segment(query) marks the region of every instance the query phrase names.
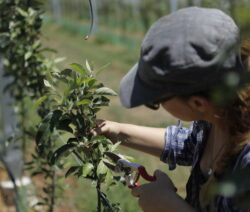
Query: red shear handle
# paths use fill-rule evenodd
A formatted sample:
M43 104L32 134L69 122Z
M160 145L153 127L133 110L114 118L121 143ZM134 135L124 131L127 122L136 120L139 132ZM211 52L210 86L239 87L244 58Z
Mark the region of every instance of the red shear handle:
M136 183L133 185L129 185L128 188L132 189L140 186L140 184Z
M138 170L140 174L145 180L149 181L153 182L151 181L156 181L156 177L154 176L149 175L146 170L144 166L140 166L139 168L138 166Z

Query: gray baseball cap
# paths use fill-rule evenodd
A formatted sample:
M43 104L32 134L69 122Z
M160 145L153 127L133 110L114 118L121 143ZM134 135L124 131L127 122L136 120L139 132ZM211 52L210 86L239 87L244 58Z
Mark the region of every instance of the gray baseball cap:
M223 12L217 9L192 7L188 7L177 11L161 18L151 26L142 43L139 61L133 67L124 77L120 84L120 99L123 106L130 108L148 103L168 94L180 95L191 94L200 91L204 91L212 86L221 82L226 73L233 72L242 72L244 69L242 65L239 50L239 30L233 19Z

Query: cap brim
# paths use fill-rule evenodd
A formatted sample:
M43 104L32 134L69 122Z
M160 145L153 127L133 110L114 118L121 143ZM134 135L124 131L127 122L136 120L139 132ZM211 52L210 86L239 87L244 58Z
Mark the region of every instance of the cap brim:
M120 100L123 106L127 108L130 108L142 105L150 102L153 101L167 93L166 88L165 89L153 88L147 85L143 82L141 80L138 75L138 64L135 64L132 68L123 78L120 84Z

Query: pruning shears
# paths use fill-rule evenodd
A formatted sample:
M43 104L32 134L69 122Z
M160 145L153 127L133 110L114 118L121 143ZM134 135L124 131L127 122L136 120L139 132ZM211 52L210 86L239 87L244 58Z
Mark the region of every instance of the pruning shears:
M127 186L132 189L133 188L140 186L141 185L137 183L140 177L140 176L146 180L151 182L156 181L156 177L154 176L149 175L145 167L139 164L135 163L133 163L127 160L112 152L106 152L105 154L108 158L112 159L111 160L115 165L112 164L107 162L104 162L106 166L116 173L124 173L124 176Z

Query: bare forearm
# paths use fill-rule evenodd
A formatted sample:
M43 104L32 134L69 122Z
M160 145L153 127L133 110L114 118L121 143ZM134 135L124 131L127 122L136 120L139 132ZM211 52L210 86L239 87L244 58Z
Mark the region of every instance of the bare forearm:
M164 146L164 140L165 128L156 128L140 126L129 124L114 122L106 120L96 120L96 127L92 131L92 135L104 135L110 139L113 142L121 141L123 145L142 151L159 157L160 156Z
M164 139L165 129L163 128L156 128L140 126L128 124L121 124L119 137L122 141L122 144L129 147L148 153L154 155L158 157L160 156L164 146Z

